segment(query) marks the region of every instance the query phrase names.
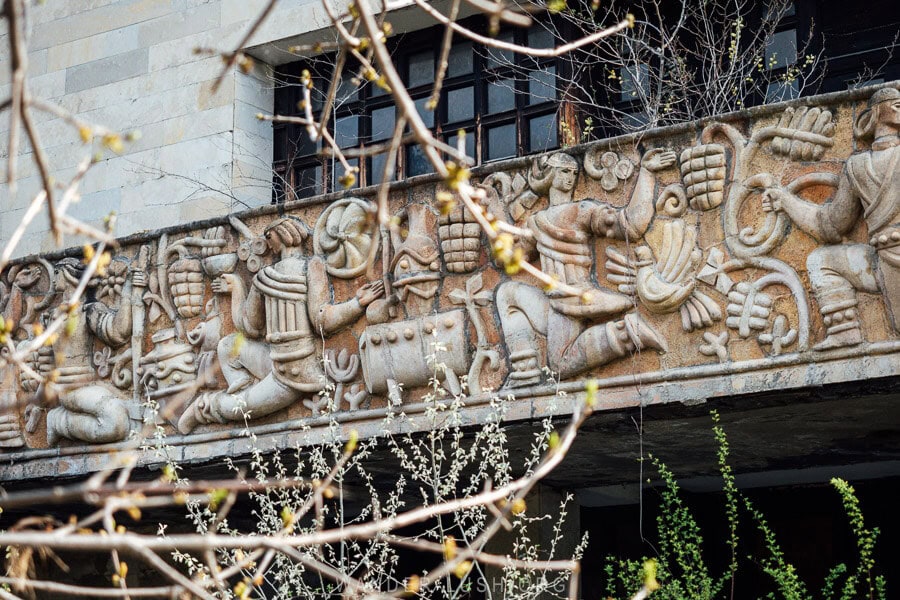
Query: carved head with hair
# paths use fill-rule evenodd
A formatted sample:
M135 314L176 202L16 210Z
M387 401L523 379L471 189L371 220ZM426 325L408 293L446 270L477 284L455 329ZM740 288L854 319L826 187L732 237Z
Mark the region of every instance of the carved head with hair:
M301 220L291 217L283 217L274 221L264 229L264 235L268 244L272 251L278 253L284 248L295 248L301 246L303 242L309 235L307 227Z
M895 88L887 87L878 90L869 98L866 109L861 112L854 124L854 134L857 139L864 140L871 140L890 135L896 136L900 130L900 90Z
M579 169L579 163L575 158L565 152L558 152L549 156L543 164L543 169L539 170L536 162L529 174L529 184L533 191L540 194L550 194L551 205L564 201L568 201L576 182Z
M56 286L58 290L63 290L67 288L76 288L84 273L85 269L84 263L79 259L71 257L60 259L54 266L56 278Z

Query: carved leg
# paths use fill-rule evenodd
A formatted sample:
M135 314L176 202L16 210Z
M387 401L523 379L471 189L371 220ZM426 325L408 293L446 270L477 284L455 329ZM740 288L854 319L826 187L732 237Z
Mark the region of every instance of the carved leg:
M883 296L893 328L896 332L900 333L900 248L896 247L888 250L883 250L878 253L878 275L880 279L880 287L883 292Z
M511 368L506 385L510 387L518 387L540 383L541 378L541 368L544 362L541 358L536 334L547 335L549 302L544 293L536 287L516 282L506 282L497 289L496 299L503 335L509 354Z
M277 381L274 375L270 374L255 385L237 394L222 392L203 394L185 410L178 422L178 429L182 434L190 433L198 424L223 423L230 421L241 421L246 417L253 419L268 415L291 405L300 397L299 392Z
M249 340L235 334L231 334L221 339L217 347L220 367L228 385L227 393L233 394L251 385L254 379L260 380L268 374L272 372L273 366L268 347L259 341Z
M397 406L402 405L402 389L396 380L389 378L386 382L388 389L388 396L392 405Z
M462 392L461 385L457 376L450 368L444 370L444 379L449 392L454 396L459 396Z
M820 247L812 252L807 259L807 266L813 290L826 327L826 338L812 349L820 351L856 345L863 341L858 311L857 290L872 293L880 291L873 270L875 256L874 249L867 245L859 244L846 244Z
M559 373L561 378L566 379L576 376L586 371L621 358L637 350L651 349L663 352L667 352L667 346L663 337L636 313L627 314L623 319L592 326L583 330L582 322L551 310L549 321L548 348L548 359L551 369Z
M55 446L61 438L93 443L110 443L124 440L128 434L130 426L129 413L124 402L103 386L90 385L63 393L60 398L60 406L49 411L47 415L47 437L49 446Z

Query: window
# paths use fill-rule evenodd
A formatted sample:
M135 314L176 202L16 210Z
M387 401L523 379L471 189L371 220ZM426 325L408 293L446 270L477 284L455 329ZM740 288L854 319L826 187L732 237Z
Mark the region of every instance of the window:
M477 164L555 148L559 146L559 66L555 58L537 59L483 46L466 39L455 39L448 58L448 66L439 101L432 111L427 105L432 92L443 29L436 28L397 37L391 44L395 63L424 121L440 139L456 148L461 131L465 133L465 151ZM360 151L371 145L387 142L393 133L397 115L391 96L372 83L356 86L352 80L359 68L349 64L329 124L330 131L347 156L357 155L349 162L360 169L355 186L381 183L386 158L384 154L359 159ZM311 144L303 126L274 124L276 186L273 200L277 202L315 195L340 188L338 181L345 171L332 157L324 156L321 143ZM275 107L278 114L302 116L300 75L306 68L314 74L313 110L321 109L329 78L327 67L314 68L328 62L327 58L316 62L298 62L279 68ZM501 31L497 39L538 48L554 47L555 39L549 28L537 23L532 28ZM395 159L397 179L429 173L433 169L417 144L408 144Z

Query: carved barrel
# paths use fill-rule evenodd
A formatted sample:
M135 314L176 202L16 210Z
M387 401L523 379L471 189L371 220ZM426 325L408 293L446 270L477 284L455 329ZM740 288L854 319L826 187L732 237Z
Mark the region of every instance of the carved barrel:
M463 375L468 371L467 348L465 334L465 313L461 308L453 311L405 321L368 326L360 340L360 354L365 382L369 393L382 394L388 391L388 380L392 380L408 388L427 385L432 376L441 371L436 365L442 365L457 375Z

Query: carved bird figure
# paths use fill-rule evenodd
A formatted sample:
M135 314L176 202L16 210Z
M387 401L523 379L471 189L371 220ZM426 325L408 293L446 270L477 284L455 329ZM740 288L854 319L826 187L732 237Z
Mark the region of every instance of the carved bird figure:
M684 221L676 220L664 223L662 245L657 252L658 258L654 258L654 254L650 247L642 245L635 249L633 260L612 246L607 246L607 280L618 286L619 291L625 294L636 295L647 309L656 314L668 314L678 310L681 315L683 329L688 332L708 326L722 319L723 315L719 306L708 296L696 288L696 272L702 258L702 253L696 246L696 231L686 226Z

